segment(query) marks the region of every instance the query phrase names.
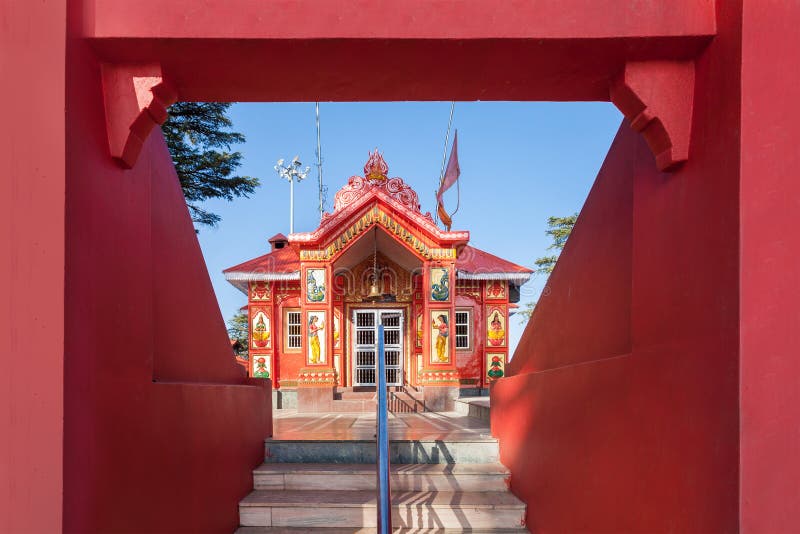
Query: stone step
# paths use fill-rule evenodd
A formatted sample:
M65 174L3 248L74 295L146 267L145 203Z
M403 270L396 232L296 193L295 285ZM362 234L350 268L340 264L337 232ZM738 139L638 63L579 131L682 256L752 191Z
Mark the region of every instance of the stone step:
M372 391L342 391L335 394L343 400L376 400L376 392Z
M253 473L255 490L293 490L322 491L334 488L338 491L376 491L376 473L374 465L364 464L307 464L273 463L260 465ZM489 464L396 464L391 466L391 487L393 491L458 491L481 492L502 492L507 491L508 470L498 462Z
M332 412L339 413L374 413L376 410L377 403L374 399L369 399L347 398L349 399L333 400L332 405Z
M295 534L303 532L318 532L321 534L378 534L378 528L353 527L349 528L327 527L239 527L234 534ZM455 529L435 528L392 528L392 534L448 534L467 533L476 534L513 533L528 532L527 528L523 527L505 529L501 528L482 529L460 528Z
M242 500L239 505L241 526L289 527L314 527L334 525L345 528L376 527L376 495L374 491L293 491L289 490L273 491L256 490ZM475 529L518 528L524 525L525 505L510 492L392 492L392 524L398 528L428 528Z
M443 439L390 440L390 463L395 464L483 464L499 462L499 449L497 440L490 437L477 437L473 438ZM281 440L267 439L265 443L265 463L324 463L347 464L376 464L376 445L374 440Z
M488 397L464 397L456 400L454 404L454 408L456 412L488 422L490 422L490 401Z

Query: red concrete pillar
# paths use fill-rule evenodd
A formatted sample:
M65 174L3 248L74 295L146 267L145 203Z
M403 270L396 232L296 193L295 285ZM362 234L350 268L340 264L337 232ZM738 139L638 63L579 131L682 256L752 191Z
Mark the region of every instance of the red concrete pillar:
M62 527L64 327L65 213L65 95L66 1L48 0L40 2L3 2L0 6L0 70L3 74L0 97L4 105L4 127L0 129L0 212L3 218L0 228L0 351L2 382L0 386L0 532L59 532Z
M742 15L740 229L741 240L740 255L740 528L742 533L795 532L800 529L800 457L800 388L797 383L800 371L800 182L796 177L800 164L800 72L797 67L800 44L800 5L796 2L759 2L745 1Z

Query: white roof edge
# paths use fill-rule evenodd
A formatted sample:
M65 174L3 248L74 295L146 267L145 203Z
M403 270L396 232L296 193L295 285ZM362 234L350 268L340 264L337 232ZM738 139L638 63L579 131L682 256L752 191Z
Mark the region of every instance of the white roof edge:
M240 272L233 272L225 273L225 279L229 281L275 281L298 280L300 279L300 272L298 271L287 273L262 273Z
M531 277L533 273L522 273L516 272L512 273L506 272L482 273L472 273L460 270L457 270L457 277L466 280L505 280L514 282L520 285L526 283Z

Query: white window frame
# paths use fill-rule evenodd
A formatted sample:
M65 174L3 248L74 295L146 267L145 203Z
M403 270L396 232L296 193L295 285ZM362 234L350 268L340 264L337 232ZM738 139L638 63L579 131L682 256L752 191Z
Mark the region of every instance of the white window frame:
M472 344L473 336L473 321L472 308L458 308L455 310L454 325L453 333L454 331L456 351L468 351L472 350L473 342ZM467 326L467 330L466 334L458 335L458 326L461 325ZM460 314L465 314L467 318L466 324L457 322ZM459 346L459 339L466 337L467 345L465 346Z
M284 309L284 323L285 327L284 344L284 352L300 352L302 349L302 312L300 308ZM289 319L292 314L296 314L298 320L295 324L298 330L296 334L292 334L291 331L292 324ZM296 345L292 345L292 341L296 341Z

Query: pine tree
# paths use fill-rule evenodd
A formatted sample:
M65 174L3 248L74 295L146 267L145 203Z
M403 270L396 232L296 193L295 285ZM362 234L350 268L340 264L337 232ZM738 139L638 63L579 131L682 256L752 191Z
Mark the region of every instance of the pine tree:
M535 273L549 276L552 273L561 251L564 247L577 219L578 213L564 217L550 216L547 221L548 229L544 232L551 237L553 242L548 248L548 250L557 250L557 254L545 256L538 258L534 262L536 266Z
M243 311L239 311L228 320L228 334L231 339L239 342L240 349L236 352L237 356L245 360L249 359L249 337L248 326L249 322L247 313Z
M534 275L543 275L547 278L552 272L555 266L559 256L565 245L571 233L577 219L578 213L564 217L549 216L547 222L548 229L544 232L551 237L553 241L547 250L556 250L557 253L537 258L533 263L537 266L534 270ZM516 313L520 318L522 323L527 322L531 317L536 305L536 301L527 302L525 307Z
M233 121L226 115L231 103L211 103L179 102L169 107L169 117L161 127L193 220L200 225L216 226L222 217L200 207L199 203L207 199L222 198L230 201L237 197L248 197L261 184L256 177L234 175L241 163L242 155L237 151L231 151L231 146L245 142L245 135L230 130Z

